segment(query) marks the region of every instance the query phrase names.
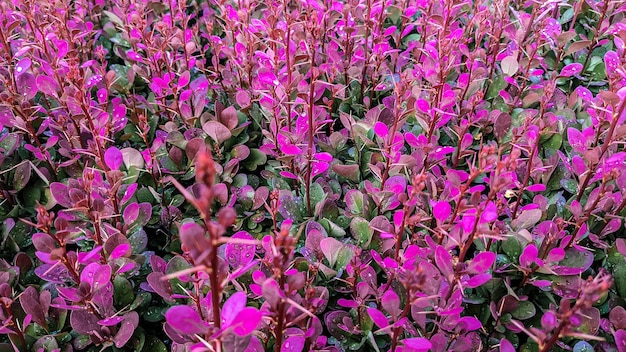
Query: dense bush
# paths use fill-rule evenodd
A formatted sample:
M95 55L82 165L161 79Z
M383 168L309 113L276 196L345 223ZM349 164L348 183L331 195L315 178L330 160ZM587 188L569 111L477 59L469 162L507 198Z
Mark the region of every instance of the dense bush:
M0 351L371 351L626 351L626 244L623 218L626 213L626 26L624 1L564 0L513 1L425 0L267 1L238 0L0 0L0 295Z

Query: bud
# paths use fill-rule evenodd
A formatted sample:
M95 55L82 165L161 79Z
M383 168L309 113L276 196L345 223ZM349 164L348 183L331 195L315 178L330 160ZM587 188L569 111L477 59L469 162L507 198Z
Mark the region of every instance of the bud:
M197 153L196 162L196 182L205 184L208 187L212 187L214 183L214 180L216 172L214 161L212 157L210 152L206 149L205 149Z

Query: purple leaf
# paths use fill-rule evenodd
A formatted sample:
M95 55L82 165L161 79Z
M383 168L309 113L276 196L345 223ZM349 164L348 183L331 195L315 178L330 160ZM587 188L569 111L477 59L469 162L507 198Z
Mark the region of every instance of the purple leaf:
M15 67L16 76L18 76L25 72L31 67L32 61L27 57L22 59L21 59Z
M616 345L618 352L626 352L626 330L622 329L621 329L614 332L614 336Z
M138 325L139 321L139 316L136 312L132 311L124 316L124 320L120 328L114 338L116 348L120 348L123 347L129 341Z
M305 342L305 338L302 336L289 336L283 343L281 347L281 352L299 352L303 351Z
M178 306L175 306L169 309L165 314L166 321L173 329L182 334L201 334L205 332L207 328L204 321L200 317L197 311L186 305L182 305Z
M112 170L119 170L119 169L123 162L123 156L119 149L115 147L112 147L108 148L104 155L104 161L107 166Z
M106 326L112 326L116 325L124 320L124 317L122 316L114 316L116 317L111 317L103 319L99 321L98 322L99 325Z
M454 275L454 271L452 265L452 258L449 252L442 246L437 246L435 253L435 261L437 266L448 282L452 282Z
M58 182L54 182L50 184L50 191L52 195L58 204L66 208L72 208L74 203L69 196L68 188L65 184Z
M381 299L381 303L386 312L395 317L398 315L399 311L400 304L400 300L397 294L391 289L388 289L383 295Z
M239 239L249 241L255 240L248 232L240 231L233 235L226 245L224 254L226 260L231 267L236 268L247 265L249 263L254 259L255 247L253 244L244 244L236 242Z
M19 297L20 303L25 313L26 313L32 316L32 320L41 326L47 326L46 323L45 314L47 313L41 305L40 303L39 294L35 288L31 286L28 286Z
M560 73L559 76L564 77L570 77L575 75L581 72L583 67L582 64L578 63L571 63L573 64L569 64L564 67L563 68Z
M153 272L148 275L146 279L151 288L160 296L164 299L169 302L174 302L174 299L172 297L172 290L171 285L169 281L163 280L164 274L160 272Z
M482 326L481 322L477 318L470 316L467 316L460 318L458 322L459 328L462 329L469 331L474 331L480 329Z
M496 258L496 254L492 252L481 252L473 258L473 260L469 263L467 271L471 274L481 274L486 272L493 264Z
M48 95L53 96L57 96L58 86L56 82L51 78L47 76L43 75L40 75L36 77L36 82L38 90Z
M17 84L18 92L23 95L26 99L30 100L30 99L34 98L37 93L37 84L34 76L29 73L25 73L16 78Z

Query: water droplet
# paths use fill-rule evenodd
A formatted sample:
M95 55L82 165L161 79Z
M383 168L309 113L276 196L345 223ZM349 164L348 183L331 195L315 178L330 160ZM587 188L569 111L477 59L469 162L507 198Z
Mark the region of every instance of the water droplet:
M21 73L23 69L21 68L23 67L17 67L16 70L19 74L20 71Z

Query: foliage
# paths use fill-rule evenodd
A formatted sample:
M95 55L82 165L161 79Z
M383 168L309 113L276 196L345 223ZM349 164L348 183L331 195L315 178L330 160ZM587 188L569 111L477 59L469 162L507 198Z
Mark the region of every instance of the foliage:
M623 221L626 211L626 2L621 0L449 1L351 0L347 1L113 0L1 0L0 5L0 304L0 351L395 351L626 351L626 245Z

